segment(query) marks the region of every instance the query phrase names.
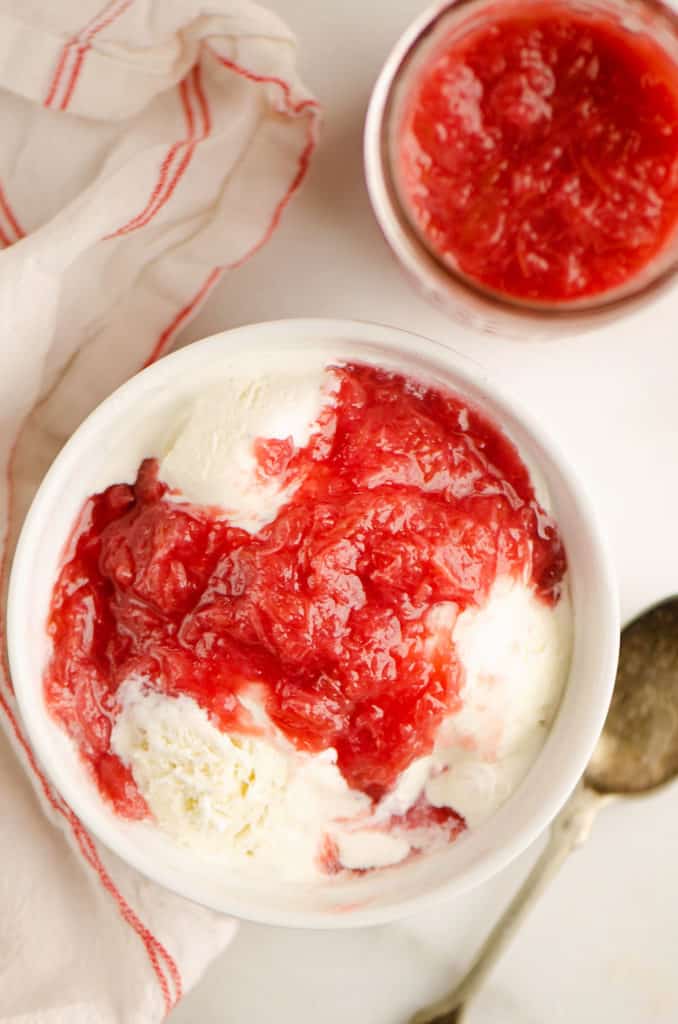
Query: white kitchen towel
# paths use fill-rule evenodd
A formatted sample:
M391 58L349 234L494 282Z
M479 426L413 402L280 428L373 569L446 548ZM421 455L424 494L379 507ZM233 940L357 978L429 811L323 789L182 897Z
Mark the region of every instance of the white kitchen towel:
M131 373L162 354L226 270L237 267L265 242L304 175L315 141L317 107L296 76L294 39L274 15L241 0L39 0L0 0L0 537L3 541L2 594L20 522L39 480L64 440L93 406ZM0 717L7 733L0 735L0 1020L26 1024L148 1024L164 1016L233 935L233 923L163 891L128 868L93 839L47 781L25 740L4 658L0 682Z

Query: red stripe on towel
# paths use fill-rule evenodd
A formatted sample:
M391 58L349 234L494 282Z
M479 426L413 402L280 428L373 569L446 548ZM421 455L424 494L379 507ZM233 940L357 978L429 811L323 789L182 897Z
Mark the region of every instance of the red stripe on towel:
M0 209L4 214L9 224L15 235L15 241L25 237L25 233L18 221L10 206L1 185L0 188Z
M111 24L130 7L134 0L110 0L99 13L92 18L76 35L69 40L63 48L43 105L48 108L53 106L63 75L72 55L74 55L74 62L58 109L64 110L68 107L80 74L85 57L96 35Z
M170 147L161 166L158 179L144 208L128 222L111 234L107 238L119 237L148 224L169 200L187 170L198 143L208 137L211 129L211 123L206 99L202 87L200 65L195 65L190 74L179 84L179 92L187 123L187 136ZM184 155L170 178L170 173L179 152L185 150ZM196 137L196 119L193 108L195 101L201 124Z

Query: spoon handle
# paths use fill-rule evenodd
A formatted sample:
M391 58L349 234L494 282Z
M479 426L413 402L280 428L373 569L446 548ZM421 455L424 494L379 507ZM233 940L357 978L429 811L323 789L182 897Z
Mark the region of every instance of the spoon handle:
M548 883L555 875L571 851L587 839L597 811L606 799L581 782L553 822L546 846L515 896L488 936L462 981L446 996L415 1014L410 1024L459 1024L470 1002L529 911Z

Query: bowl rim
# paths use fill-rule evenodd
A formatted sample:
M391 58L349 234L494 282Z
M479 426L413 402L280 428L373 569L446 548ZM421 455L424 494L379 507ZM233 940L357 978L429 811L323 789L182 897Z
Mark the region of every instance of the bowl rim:
M84 420L58 454L35 495L23 525L12 564L7 601L7 649L19 709L31 746L50 781L93 835L118 856L152 881L210 909L262 924L321 929L339 929L386 923L432 906L442 898L453 897L484 882L526 849L547 827L578 782L602 728L612 694L619 646L619 604L612 558L595 507L561 447L532 415L495 385L479 363L447 345L402 329L367 321L325 318L299 318L260 322L220 332L182 348L135 374L102 402ZM508 414L544 449L581 513L582 526L598 557L601 573L601 618L606 626L601 635L599 653L603 667L588 709L585 728L572 737L567 763L551 781L547 793L524 826L481 855L470 867L418 894L375 907L367 905L351 911L265 911L249 906L247 901L211 902L192 893L188 882L170 866L148 862L140 849L129 850L118 828L93 826L78 796L83 784L62 768L55 751L41 744L41 732L34 711L35 687L27 656L19 640L25 615L30 608L32 583L28 569L35 541L40 537L51 500L59 491L62 472L81 446L101 433L112 413L119 412L154 376L163 377L172 366L178 372L214 352L216 358L238 351L239 342L254 344L258 337L270 346L290 335L298 337L302 349L307 339L380 344L399 355L424 352L451 381L468 386L498 409L497 420L502 427L501 417Z

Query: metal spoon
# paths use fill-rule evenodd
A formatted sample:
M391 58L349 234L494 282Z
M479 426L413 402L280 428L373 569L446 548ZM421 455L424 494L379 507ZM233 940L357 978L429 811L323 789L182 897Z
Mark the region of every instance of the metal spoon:
M573 849L585 842L598 810L614 797L646 794L678 776L678 597L673 597L645 612L622 631L620 658L611 706L600 738L581 782L552 824L547 845L525 881L479 951L471 967L456 988L445 997L415 1014L410 1024L458 1024L465 1019L468 1006L532 905Z

